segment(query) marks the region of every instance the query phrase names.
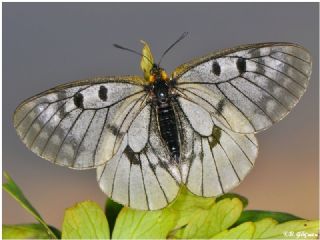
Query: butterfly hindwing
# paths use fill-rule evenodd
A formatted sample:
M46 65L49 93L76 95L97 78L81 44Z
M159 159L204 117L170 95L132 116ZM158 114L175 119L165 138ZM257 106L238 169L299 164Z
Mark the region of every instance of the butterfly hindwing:
M236 132L243 133L251 133L258 132L267 128L287 115L296 104L305 91L310 77L312 64L310 55L305 49L297 45L288 43L265 43L259 44L246 45L217 52L202 58L197 59L181 66L177 68L173 75L177 83L176 87L180 93L186 95L197 103L207 106L207 110L215 114L217 119L228 128Z
M181 179L178 164L172 161L169 152L166 147L161 138L157 123L155 110L153 108L150 113L148 133L148 141L144 148L136 153L129 144L130 140L130 132L125 136L117 154L106 164L97 168L97 176L100 187L107 195L116 201L126 206L138 209L149 210L156 210L164 207L174 200L180 188Z
M221 125L212 115L210 121L200 116L188 113L179 106L176 109L179 121L179 126L183 148L181 152L181 172L183 181L187 188L196 195L208 197L217 196L222 194L230 190L239 184L249 172L252 168L258 152L258 147L257 142L253 134L243 134L235 133ZM196 127L192 124L192 118L202 119L198 124L207 125L212 124L210 135L204 134ZM182 102L180 98L178 102ZM188 105L192 107L195 105ZM197 108L201 108L199 105ZM187 102L186 98L184 101Z
M18 134L27 147L40 156L52 162L73 168L82 169L95 167L102 164L111 158L121 141L121 134L127 131L136 115L143 104L145 96L144 87L139 81L139 77L127 76L122 77L103 77L62 85L42 93L23 102L16 110L14 116L14 125ZM114 152L110 152L108 156L101 157L99 154L106 147L114 149ZM115 136L103 142L102 140L104 135ZM133 107L139 105L138 109ZM134 114L129 115L134 111Z

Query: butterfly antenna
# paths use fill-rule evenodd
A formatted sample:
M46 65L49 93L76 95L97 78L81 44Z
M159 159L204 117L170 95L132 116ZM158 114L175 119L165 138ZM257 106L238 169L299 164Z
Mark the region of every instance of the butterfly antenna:
M140 56L145 58L146 59L152 64L154 63L149 59L149 58L142 54L137 51L127 48L117 44L113 44L113 46L119 49L128 51L136 54Z
M163 58L174 46L188 35L188 32L183 32L181 36L172 44L164 51L162 55L158 64L158 66L159 66Z

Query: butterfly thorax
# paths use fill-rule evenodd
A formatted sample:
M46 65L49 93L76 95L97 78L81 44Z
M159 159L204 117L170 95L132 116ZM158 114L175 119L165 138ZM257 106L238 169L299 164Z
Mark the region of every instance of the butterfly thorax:
M156 101L157 101L157 105L160 106L170 104L169 101L170 103L169 87L165 81L161 79L157 79L155 82L155 84L153 86L153 91Z
M172 104L175 98L171 91L171 87L167 78L163 78L167 76L162 69L157 68L151 76L155 79L152 85L153 105L155 107L157 115L157 120L161 136L165 143L172 157L175 161L179 161L180 151L180 145L178 135L177 123L175 113Z
M171 89L172 87L170 86L168 77L164 70L157 65L155 63L150 71L150 74L149 81L151 88L151 94L154 104L158 106L159 107L163 107L169 104L172 98Z

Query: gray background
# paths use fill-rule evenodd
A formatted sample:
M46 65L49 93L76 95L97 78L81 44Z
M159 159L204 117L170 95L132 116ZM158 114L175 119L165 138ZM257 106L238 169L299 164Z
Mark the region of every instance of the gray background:
M262 4L258 3L207 3L203 4L183 3L161 3L155 4L141 3L3 3L3 169L10 173L36 208L50 224L60 227L65 209L77 202L89 199L96 201L103 207L105 199L96 182L95 170L77 171L57 166L39 158L26 148L18 138L12 124L12 115L16 106L23 100L37 93L59 84L74 80L100 75L141 74L139 67L140 58L112 47L113 42L125 45L140 51L141 45L138 40L143 39L149 42L156 58L184 31L189 31L190 35L163 60L163 65L169 73L177 66L197 56L206 54L211 51L234 46L239 44L270 41L286 41L299 43L308 49L313 56L314 65L312 78L306 94L289 116L265 132L258 134L260 150L255 168L235 191L248 197L250 202L248 208L290 212L305 218L317 218L318 208L318 93L319 89L318 60L319 44L318 4L284 3L279 4L275 3ZM3 197L3 223L13 223L32 222L33 218L4 192Z

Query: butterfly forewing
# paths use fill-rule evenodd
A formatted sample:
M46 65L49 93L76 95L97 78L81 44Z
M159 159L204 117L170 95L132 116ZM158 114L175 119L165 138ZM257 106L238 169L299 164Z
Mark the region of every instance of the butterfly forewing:
M173 75L176 79L178 91L197 102L207 106L207 110L216 115L216 117L225 126L236 132L243 133L251 133L260 131L267 128L287 115L299 100L305 91L310 77L312 64L310 55L305 49L297 45L288 43L267 43L261 44L244 45L236 48L228 49L212 54L183 65L176 70Z
M129 126L121 123L128 119L116 110L120 110L130 112L132 109L132 105L140 104L145 95L144 88L139 81L136 81L137 77L124 76L126 77L104 77L81 81L56 87L27 100L20 105L16 110L14 116L14 125L22 141L34 152L38 155L52 162L73 168L82 169L95 167L110 159L97 157L97 152L106 146L101 144L102 135L103 136L111 132L111 135L119 138L115 142L113 137L109 142L103 142L109 146L115 148L119 146L120 138L119 134L126 131ZM134 120L134 114L130 116ZM113 124L116 120L118 124Z

